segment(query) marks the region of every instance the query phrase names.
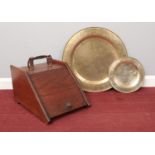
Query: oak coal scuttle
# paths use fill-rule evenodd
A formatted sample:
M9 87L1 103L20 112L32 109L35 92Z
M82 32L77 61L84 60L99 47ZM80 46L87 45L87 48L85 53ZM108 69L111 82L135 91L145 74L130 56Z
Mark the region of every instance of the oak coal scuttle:
M29 58L28 63L26 67L18 67L11 65L12 82L13 84L14 95L16 102L22 104L26 109L30 111L34 114L44 122L49 123L53 118L58 116L75 110L84 107L89 106L89 104L84 93L81 89L75 77L66 63L56 60L52 59L51 55L42 55L44 56L33 57ZM34 65L34 60L42 59L45 58L48 62Z

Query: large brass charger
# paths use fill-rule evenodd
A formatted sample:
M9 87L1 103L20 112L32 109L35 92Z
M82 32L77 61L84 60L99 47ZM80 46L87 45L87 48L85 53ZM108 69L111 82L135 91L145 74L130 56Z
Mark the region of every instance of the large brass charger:
M77 78L80 84L82 89L89 92L96 92L105 91L111 88L111 84L110 83L108 74L110 65L115 61L120 58L128 55L125 46L121 40L116 34L105 28L91 27L92 28L87 28L82 30L78 32L74 35L71 38L68 42L64 50L63 57L63 61L67 63L70 67Z

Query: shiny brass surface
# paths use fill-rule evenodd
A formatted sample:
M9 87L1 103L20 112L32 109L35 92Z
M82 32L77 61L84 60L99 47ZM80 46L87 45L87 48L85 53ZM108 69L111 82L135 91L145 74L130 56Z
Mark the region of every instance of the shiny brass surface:
M118 59L122 57L127 56L127 52L125 47L123 43L119 37L111 31L104 28L90 27L92 28L87 28L80 31L71 37L71 38L68 42L64 50L63 59L70 67L74 73L78 80L80 84L82 89L89 92L98 92L107 90L111 88L111 85L109 81L109 75L108 77L109 68L112 63Z
M133 92L137 90L143 85L144 79L144 70L142 65L137 59L129 57L124 57L114 62L111 66L109 72L109 76L112 87L118 91L125 93L128 93Z

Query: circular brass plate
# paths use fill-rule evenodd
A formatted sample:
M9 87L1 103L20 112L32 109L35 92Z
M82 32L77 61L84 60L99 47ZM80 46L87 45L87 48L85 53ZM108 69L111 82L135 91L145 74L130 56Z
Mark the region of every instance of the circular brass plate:
M71 37L71 38L68 42L64 50L63 59L64 62L68 63L68 64L74 73L78 80L80 84L82 89L89 92L98 92L107 90L111 88L111 85L109 81L109 77L108 74L110 65L116 60L127 55L127 52L125 47L123 43L119 37L115 34L112 32L108 30L103 28L91 27L92 28L87 28L80 31Z
M124 93L128 93L133 92L137 90L143 85L144 77L144 71L143 67L139 61L134 58L128 57L124 57L114 62L111 66L109 72L109 76L111 84L113 87L115 89L119 91Z

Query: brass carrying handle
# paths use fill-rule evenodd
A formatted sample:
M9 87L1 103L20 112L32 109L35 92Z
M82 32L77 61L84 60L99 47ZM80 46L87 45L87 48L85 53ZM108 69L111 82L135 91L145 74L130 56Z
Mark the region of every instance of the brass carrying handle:
M42 56L30 57L27 64L28 69L33 70L34 70L34 60L42 59L46 58L47 62L47 63L48 66L52 66L52 56L50 55L40 55Z

